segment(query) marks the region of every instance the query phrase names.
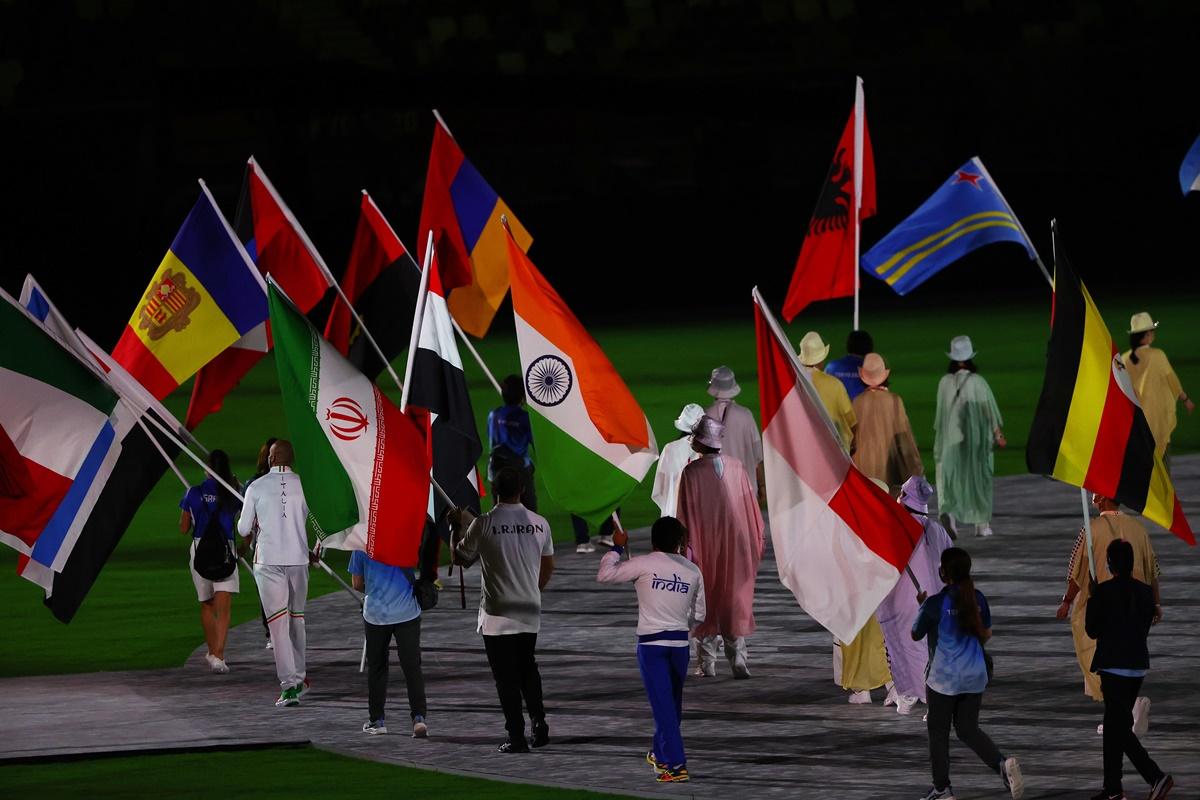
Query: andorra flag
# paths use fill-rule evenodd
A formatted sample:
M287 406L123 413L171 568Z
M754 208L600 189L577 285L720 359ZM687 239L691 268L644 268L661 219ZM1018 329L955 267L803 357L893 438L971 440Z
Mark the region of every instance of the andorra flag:
M641 481L659 454L650 426L640 406L603 351L518 245L508 237L508 252L517 340L540 473L551 496L566 509L596 526L607 517Z
M139 302L111 356L160 401L230 345L266 320L265 284L217 206L202 180L200 195Z
M1031 473L1047 475L1115 500L1164 527L1193 546L1196 542L1162 459L1155 454L1155 442L1128 374L1098 309L1087 290L1068 263L1055 228L1055 254L1054 297L1044 383L1027 443L1026 462Z

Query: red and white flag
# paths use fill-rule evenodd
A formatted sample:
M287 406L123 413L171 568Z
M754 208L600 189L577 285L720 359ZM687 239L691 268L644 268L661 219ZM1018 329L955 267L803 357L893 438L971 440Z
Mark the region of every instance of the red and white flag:
M754 296L764 461L771 534L781 582L793 593L802 609L842 641L851 642L899 578L924 530L910 514L857 469L843 449L817 393L756 288Z

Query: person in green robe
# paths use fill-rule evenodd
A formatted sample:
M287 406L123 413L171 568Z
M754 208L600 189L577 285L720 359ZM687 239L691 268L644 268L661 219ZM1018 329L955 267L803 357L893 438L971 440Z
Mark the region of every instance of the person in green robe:
M940 380L937 397L934 452L939 511L944 526L957 538L958 524L975 524L977 536L992 536L990 524L993 502L994 446L1004 447L1006 443L1001 427L1002 419L993 394L987 382L978 372L973 360L976 355L969 336L956 336L951 340L949 370Z

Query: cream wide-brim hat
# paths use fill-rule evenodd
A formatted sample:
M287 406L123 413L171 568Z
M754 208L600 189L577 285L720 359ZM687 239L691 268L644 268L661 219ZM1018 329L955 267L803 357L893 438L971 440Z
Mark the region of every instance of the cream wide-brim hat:
M950 351L946 354L952 361L963 362L973 359L976 354L970 337L965 335L953 337L950 346Z
M824 342L816 331L808 331L799 343L799 359L802 365L811 367L824 361L827 357L830 350L830 345Z
M858 371L860 378L865 384L872 387L881 385L890 376L890 371L882 357L877 353L868 353Z
M733 370L723 365L712 371L707 392L716 399L729 399L737 396L742 390L737 383Z
M1155 321L1148 312L1138 312L1131 316L1130 327L1128 333L1133 334L1146 332L1154 330L1159 326L1159 322Z

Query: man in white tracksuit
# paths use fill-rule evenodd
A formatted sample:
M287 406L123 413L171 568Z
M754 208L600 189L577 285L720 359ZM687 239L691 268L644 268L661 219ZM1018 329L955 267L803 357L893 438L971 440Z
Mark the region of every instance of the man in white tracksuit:
M305 523L309 512L299 475L290 470L295 456L290 442L280 439L272 445L269 452L270 472L256 480L246 489L242 513L238 522L238 533L248 539L257 529L257 545L254 558L254 573L272 642L277 675L282 690L275 706L295 706L307 688L305 657L306 641L304 619L310 557Z

